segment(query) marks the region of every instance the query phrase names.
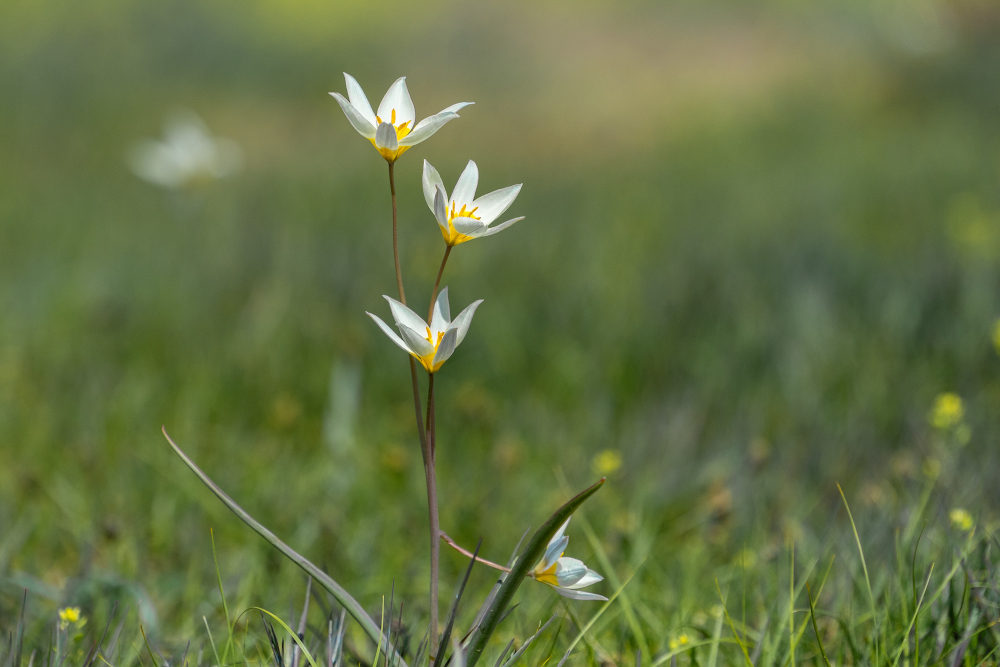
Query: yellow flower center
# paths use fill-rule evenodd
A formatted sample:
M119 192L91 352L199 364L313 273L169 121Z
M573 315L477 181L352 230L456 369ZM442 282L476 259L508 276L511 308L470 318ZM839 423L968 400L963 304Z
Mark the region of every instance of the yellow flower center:
M410 133L411 129L409 126L412 121L407 121L396 126L396 110L392 109L389 122L394 126L397 136L397 140L401 140ZM376 147L379 153L388 161L393 162L407 150L411 147L402 145L395 150L390 150L386 148L380 148ZM383 122L380 116L376 115L377 124L379 125ZM375 138L369 139L375 146Z
M423 367L430 373L436 372L444 362L442 361L434 365L434 357L443 337L445 332L437 332L436 338L427 326L425 339L434 347L432 351L426 355L422 356L414 355L420 362Z
M558 580L555 573L558 564L553 563L550 567L544 570L540 571L536 569L535 574L535 579L539 581L553 585L558 586Z
M471 240L473 237L458 232L455 228L453 222L455 218L462 217L471 218L477 220L481 220L480 216L474 215L479 207L474 207L469 211L464 203L460 210L456 211L456 203L452 202L451 207L447 212L448 221L447 219L448 230L442 229L442 234L447 244L453 246Z

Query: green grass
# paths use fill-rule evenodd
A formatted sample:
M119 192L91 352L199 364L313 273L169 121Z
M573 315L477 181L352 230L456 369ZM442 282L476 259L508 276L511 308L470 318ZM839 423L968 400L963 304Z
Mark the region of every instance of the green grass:
M374 616L392 590L414 655L424 626L427 552L423 484L403 357L366 319L393 289L385 167L325 94L353 72L375 99L394 77L407 73L420 116L465 98L478 104L399 162L397 175L407 291L421 311L440 261L440 242L419 190L420 160L427 157L450 184L470 157L479 162L484 190L525 183L511 214L528 216L508 232L453 252L446 277L455 305L485 298L469 336L437 383L442 528L468 548L483 536L482 556L503 563L525 528L538 525L571 494L597 478L591 461L608 448L624 460L571 529L573 555L604 571L608 596L635 577L599 618L599 603L567 605L529 580L482 660L492 663L512 637L516 647L555 613L558 617L519 659L527 666L555 662L591 620L570 661L659 664L736 665L810 664L849 664L992 664L998 644L993 539L997 521L999 358L992 340L1000 308L1000 95L1000 51L989 12L955 7L944 48L901 48L905 23L832 2L805 9L772 2L744 14L726 3L666 9L641 3L613 11L599 2L569 13L557 4L470 10L440 4L425 24L391 11L392 43L351 9L327 27L301 2L280 21L177 0L155 7L108 2L88 13L43 3L0 9L0 629L16 636L23 590L28 589L25 644L42 664L57 607L79 605L88 619L84 638L64 637L71 665L81 664L116 602L132 611L108 660L116 667L187 654L192 665L216 662L206 630L231 644L229 617L260 606L295 627L305 585L298 571L226 510L176 459L159 433L163 425L220 486L279 537L334 576ZM165 194L130 175L123 160L132 141L159 134L164 114L177 105L196 109L217 133L238 140L248 156L242 174L196 191ZM970 441L931 427L927 415L938 393L960 394ZM247 662L274 660L262 620L245 613L233 633ZM462 633L495 578L476 567L458 617ZM333 604L314 594L306 645L325 647ZM369 662L377 650L351 625L344 641L349 659ZM460 578L467 561L444 552L444 592ZM947 515L959 506L973 514L974 533L952 526ZM458 36L475 34L477 48L456 56ZM602 122L621 110L631 123Z

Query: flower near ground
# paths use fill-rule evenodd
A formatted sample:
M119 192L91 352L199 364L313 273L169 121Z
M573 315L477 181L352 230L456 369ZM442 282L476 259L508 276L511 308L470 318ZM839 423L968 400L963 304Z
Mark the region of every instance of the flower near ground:
M58 616L60 620L60 628L65 631L71 624L81 628L86 623L86 619L81 615L81 611L79 607L66 607L58 611Z
M957 394L948 392L940 394L936 397L931 413L930 418L931 423L936 429L945 430L958 426L962 422L964 415L964 408L962 400Z
M208 182L231 175L241 168L243 160L242 150L237 143L229 139L214 137L200 117L192 111L175 112L165 123L163 140L144 139L135 145L128 156L128 164L135 175L155 185L169 189L179 189L198 183Z
M395 332L377 316L371 313L367 313L390 339L402 349L416 358L429 373L436 373L466 336L476 310L483 300L477 300L464 309L454 320L451 320L447 286L438 295L434 307L431 322L428 323L401 302L384 295L390 306L399 334Z
M973 519L970 513L964 509L960 508L955 508L948 514L952 525L962 531L970 531L973 525Z
M532 571L531 577L554 588L560 595L577 600L608 600L604 596L579 590L603 580L603 576L587 567L581 560L562 556L570 539L564 534L571 520L567 519L550 541L541 560Z
M521 184L506 187L475 198L479 177L478 166L471 159L460 176L450 197L437 170L425 159L423 173L423 190L426 203L434 214L447 245L452 246L483 236L495 234L523 219L523 216L511 219L492 227L489 226L509 208L518 195L521 188Z
M365 138L369 139L378 151L391 164L411 147L426 140L445 124L451 120L459 117L457 111L473 103L463 102L452 105L438 113L428 117L415 124L415 110L405 82L405 77L399 78L392 84L379 105L378 112L374 112L362 88L354 78L345 72L348 99L336 92L330 93L338 102L354 129Z
M682 633L677 637L670 640L668 645L670 650L673 651L690 643L690 637L686 634Z
M592 460L591 467L594 473L601 476L607 476L619 470L622 464L622 456L618 450L606 449L597 454Z

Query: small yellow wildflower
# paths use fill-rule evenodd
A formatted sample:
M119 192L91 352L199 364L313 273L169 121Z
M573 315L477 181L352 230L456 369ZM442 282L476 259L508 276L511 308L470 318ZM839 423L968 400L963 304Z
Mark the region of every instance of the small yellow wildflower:
M79 621L81 614L80 608L76 607L67 607L58 611L59 618L63 621L71 623L75 623Z
M687 645L690 641L690 637L686 634L680 634L677 638L669 640L669 647L671 651L676 650L681 647Z
M622 462L622 457L619 451L610 449L606 449L597 454L592 461L592 468L595 474L603 476L613 473L620 469Z
M972 527L973 523L973 519L969 512L961 508L956 508L951 511L949 515L952 525L962 531L969 531Z
M964 408L962 400L957 394L948 392L938 395L936 399L931 413L930 420L932 424L936 429L945 430L952 428L960 424L964 416Z

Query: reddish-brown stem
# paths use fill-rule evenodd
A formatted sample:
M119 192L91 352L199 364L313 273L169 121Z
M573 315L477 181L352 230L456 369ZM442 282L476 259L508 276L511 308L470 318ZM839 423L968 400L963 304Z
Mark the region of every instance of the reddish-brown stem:
M449 245L446 245L446 249L442 260L434 287L432 292L427 320L427 323L430 324L433 316L434 306L438 291L446 264L453 246Z
M443 541L457 551L467 557L472 558L474 554L459 545L449 536L444 531L440 531L440 536ZM476 561L489 567L509 573L511 569L500 565L486 559L476 556L475 557Z

